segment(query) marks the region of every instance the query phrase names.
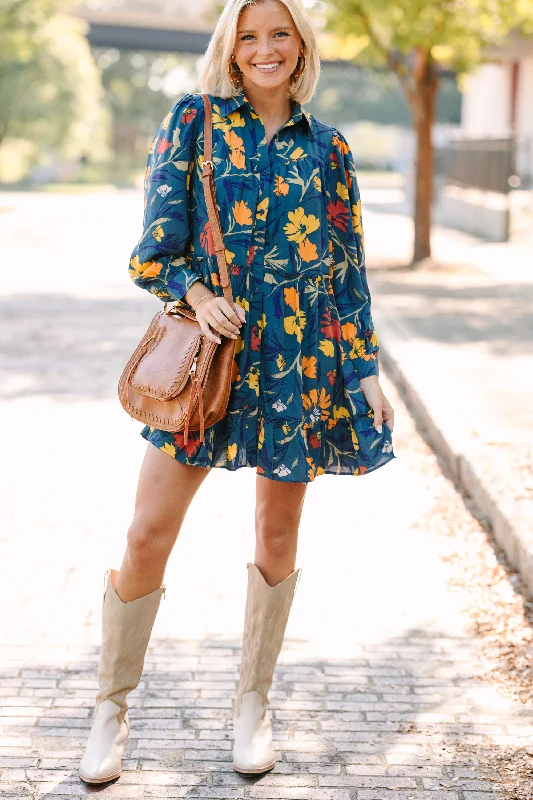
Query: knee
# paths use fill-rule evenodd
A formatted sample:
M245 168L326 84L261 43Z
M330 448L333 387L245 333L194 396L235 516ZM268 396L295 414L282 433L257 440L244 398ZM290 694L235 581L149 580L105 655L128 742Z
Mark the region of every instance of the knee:
M280 516L262 512L259 509L256 513L256 541L259 547L270 556L277 559L282 559L290 553L293 549L294 543L294 539L297 534L298 524L298 520L292 520L289 515Z
M127 534L127 542L129 554L134 558L137 564L149 566L153 561L159 561L161 557L170 554L176 534L171 525L166 520L136 512Z

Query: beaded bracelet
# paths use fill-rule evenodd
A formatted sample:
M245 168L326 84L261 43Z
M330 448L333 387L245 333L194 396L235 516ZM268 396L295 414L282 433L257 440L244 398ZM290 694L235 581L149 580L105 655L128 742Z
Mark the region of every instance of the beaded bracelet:
M197 301L193 308L193 312L195 312L197 307L202 301L204 299L207 297L212 296L210 292L205 294Z

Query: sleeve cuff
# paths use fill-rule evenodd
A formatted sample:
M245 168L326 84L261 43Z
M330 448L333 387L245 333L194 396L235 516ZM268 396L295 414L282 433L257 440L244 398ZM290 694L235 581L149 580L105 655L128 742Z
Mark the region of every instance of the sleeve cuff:
M187 267L181 267L181 269L177 269L167 282L167 290L172 299L176 301L182 300L184 296L195 282L201 279L201 275ZM175 262L172 266L178 266Z
M374 358L365 359L361 357L354 360L353 363L358 379L365 378L374 375L379 376L379 365L377 353L376 353Z

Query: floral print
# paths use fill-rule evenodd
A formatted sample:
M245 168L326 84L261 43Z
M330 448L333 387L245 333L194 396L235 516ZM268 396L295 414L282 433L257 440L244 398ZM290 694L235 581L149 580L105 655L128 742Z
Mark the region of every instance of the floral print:
M216 192L234 298L247 314L237 340L229 405L225 417L207 430L204 443L194 431L185 446L182 433L169 433L146 426L141 434L161 450L184 463L206 467L255 467L258 473L274 480L307 482L324 473L362 475L394 459L390 429L385 423L381 434L374 429L372 411L361 390L359 379L378 373L378 339L373 327L365 265L360 199L351 150L341 133L313 117L297 103L290 118L268 144L263 123L244 94L228 99L213 97L213 156ZM212 236L200 178L203 160L203 103L200 95L185 94L164 119L150 148L145 178L145 205L143 233L132 254L129 268L132 281L163 300L185 304L183 297L195 281L200 280L212 291L221 296Z

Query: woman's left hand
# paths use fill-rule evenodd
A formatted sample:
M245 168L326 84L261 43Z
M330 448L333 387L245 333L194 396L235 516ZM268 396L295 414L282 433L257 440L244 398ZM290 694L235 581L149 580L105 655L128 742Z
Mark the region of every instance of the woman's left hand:
M359 382L364 395L368 403L374 411L374 426L380 434L382 431L382 423L385 422L392 432L394 425L394 412L389 402L385 396L379 383L379 379L377 375L373 375L365 378L361 378Z

